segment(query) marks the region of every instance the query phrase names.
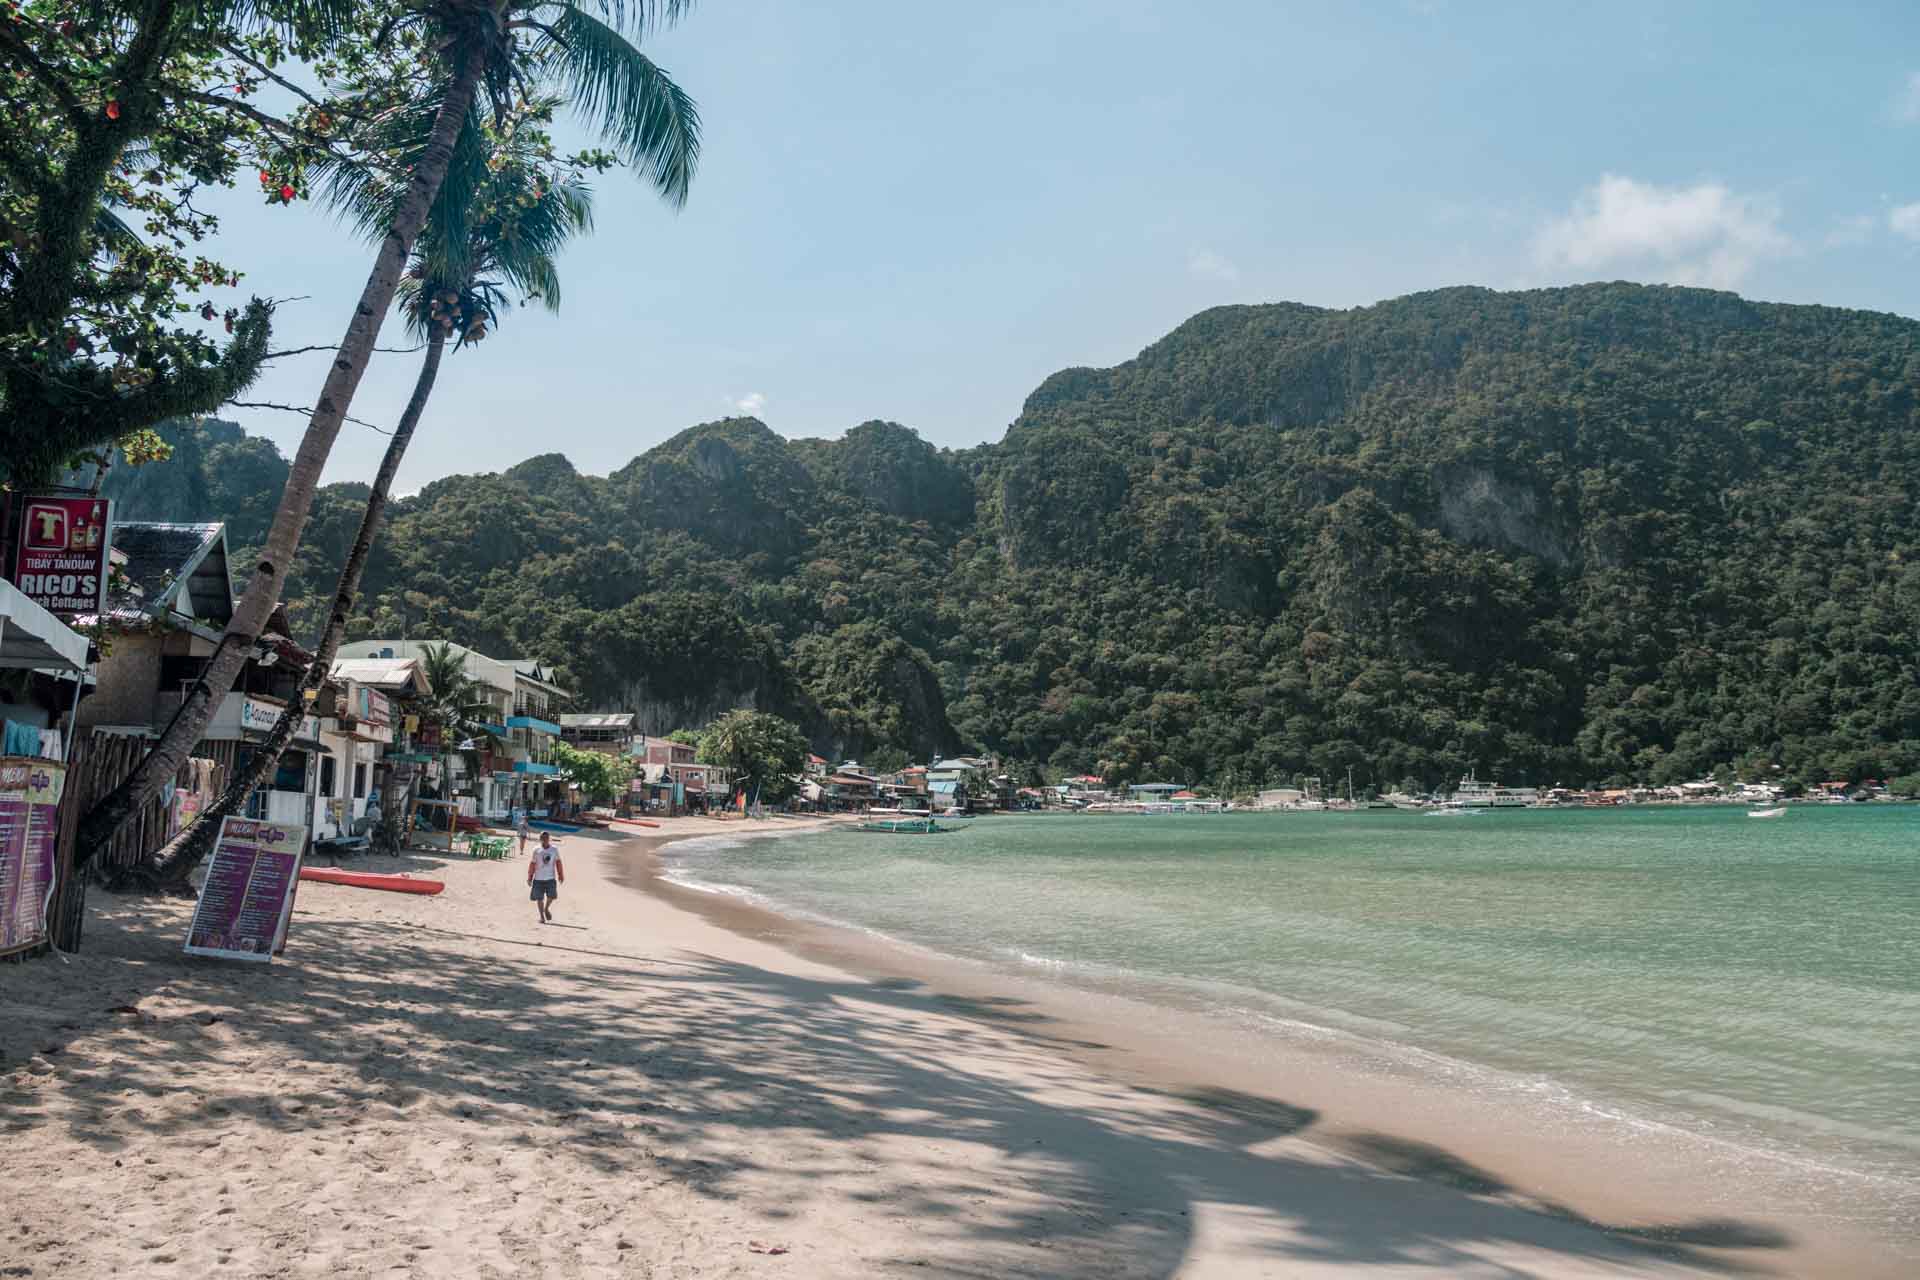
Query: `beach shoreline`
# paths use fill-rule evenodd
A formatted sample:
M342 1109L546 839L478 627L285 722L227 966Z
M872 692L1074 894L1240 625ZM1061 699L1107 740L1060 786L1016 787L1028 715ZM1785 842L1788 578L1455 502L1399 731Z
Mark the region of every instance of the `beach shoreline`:
M802 829L799 824L678 819L645 836L568 835L556 925L536 923L519 862L472 862L418 853L361 867L427 873L447 884L436 898L304 885L285 959L254 966L181 956L188 903L96 894L82 955L0 969L0 1176L26 1191L9 1206L4 1235L31 1275L666 1276L878 1275L1194 1278L1374 1274L1609 1276L1727 1274L1893 1276L1911 1269L1844 1236L1752 1213L1705 1213L1701 1187L1644 1216L1605 1210L1613 1189L1537 1183L1471 1144L1424 1141L1423 1105L1391 1090L1347 1100L1290 1054L1239 1083L1229 1062L1193 1062L1157 1028L1115 1025L1105 1007L794 922L645 881L667 840Z
M1317 1119L1302 1140L1340 1152L1364 1151L1381 1137L1447 1153L1449 1160L1431 1176L1468 1188L1499 1185L1521 1200L1590 1223L1632 1224L1626 1232L1708 1237L1688 1224L1757 1216L1792 1242L1794 1274L1909 1274L1920 1267L1920 1230L1888 1256L1874 1231L1807 1213L1801 1186L1807 1178L1842 1189L1863 1189L1886 1179L1776 1152L1763 1151L1579 1102L1586 1131L1572 1129L1522 1081L1509 1079L1502 1097L1465 1097L1444 1076L1463 1067L1482 1081L1502 1074L1303 1023L1282 1037L1270 1026L1238 1027L1189 1007L1109 992L941 952L846 924L788 912L774 903L672 878L663 850L683 840L728 839L725 831L640 839L616 856L614 874L621 882L743 937L767 941L878 982L914 982L968 1015L989 1019L1011 1004L1081 1066L1141 1087L1197 1099L1218 1092L1272 1108L1313 1111ZM792 832L739 833L740 839L773 839ZM1768 1246L1745 1258L1763 1266ZM1898 1189L1906 1198L1920 1196L1917 1184Z

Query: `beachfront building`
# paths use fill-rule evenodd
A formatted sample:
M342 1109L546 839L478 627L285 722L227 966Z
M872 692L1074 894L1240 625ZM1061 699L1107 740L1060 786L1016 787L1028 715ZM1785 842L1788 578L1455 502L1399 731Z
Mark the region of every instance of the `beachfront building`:
M634 795L649 805L670 813L711 811L724 806L732 794L734 781L730 770L698 762L696 746L661 737L641 737L632 752L639 766L631 786Z
M990 775L992 761L971 757L935 758L928 770L927 776L930 802L936 811L951 808L983 808L990 805L993 789Z
M484 726L485 736L468 747L461 743L450 743L454 793L472 798L475 815L504 822L518 806L538 815L565 795L565 782L552 758L554 745L561 740L561 727L555 718L570 695L553 680L551 672L532 660L492 658L458 643L437 641L367 640L341 645L340 655L347 658L424 659L427 649L445 646L459 658L481 702L491 709Z
M419 717L411 711L412 703L433 693L422 662L414 658L336 660L314 709L320 716L319 788L321 820L317 834L322 838L365 834L384 798L399 800L417 793L422 785L437 786L443 766L436 745L421 740ZM385 811L398 814L404 806L389 803Z
M113 527L112 561L116 567L103 614L76 619L77 625L101 624L113 639L98 666L94 691L81 702L77 726L99 732L157 739L173 719L219 646L234 607L224 524L121 521ZM231 773L244 765L297 695L300 679L313 656L290 638L284 608L277 606L230 690L215 708L192 754ZM318 783L319 719L303 711L292 741L278 761L274 775L247 803L248 816L315 827L320 813Z
M1129 785L1129 800L1134 803L1168 803L1175 794L1185 789L1181 784L1159 783L1142 783Z
M630 712L565 713L558 717L562 741L576 749L594 751L613 756L637 756L643 748L645 737L637 732L637 714Z

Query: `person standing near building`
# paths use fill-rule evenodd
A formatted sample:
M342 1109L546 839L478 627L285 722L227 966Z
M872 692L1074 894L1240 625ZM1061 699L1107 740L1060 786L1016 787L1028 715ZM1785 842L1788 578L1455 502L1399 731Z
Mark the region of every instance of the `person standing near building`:
M527 811L524 806L516 805L511 812L511 822L518 835L519 851L524 854L529 836L529 821Z
M557 897L558 884L564 881L564 867L557 848L552 845L550 834L543 831L528 867L528 880L530 888L530 899L536 903L542 923L551 923L551 904Z

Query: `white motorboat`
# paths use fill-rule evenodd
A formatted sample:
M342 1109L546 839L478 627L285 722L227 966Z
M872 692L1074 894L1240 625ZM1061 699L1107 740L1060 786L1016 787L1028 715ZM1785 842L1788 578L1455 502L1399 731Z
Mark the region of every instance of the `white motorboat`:
M1461 782L1454 793L1453 800L1473 809L1496 808L1524 808L1533 806L1539 800L1539 791L1533 787L1511 787L1479 781L1470 772Z
M1771 807L1748 810L1747 817L1755 819L1777 819L1785 816L1788 811L1785 806L1775 806Z

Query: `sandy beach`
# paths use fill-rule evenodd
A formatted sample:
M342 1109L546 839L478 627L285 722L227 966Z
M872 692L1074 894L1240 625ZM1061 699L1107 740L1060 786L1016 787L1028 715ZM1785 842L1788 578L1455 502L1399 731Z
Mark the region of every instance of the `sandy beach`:
M1695 1215L1669 1195L1660 1215L1617 1216L1647 1197L1582 1183L1577 1149L1554 1175L1523 1182L1433 1138L1434 1127L1328 1114L1317 1092L1199 1077L1194 1062L1144 1049L999 984L659 885L648 868L651 851L675 836L749 832L764 824L681 819L644 838L570 836L555 925L540 926L524 889L525 865L413 856L384 867L430 872L449 886L435 898L303 884L286 957L268 967L196 960L179 953L190 903L94 895L84 953L0 970L0 1174L13 1189L0 1219L0 1274L11 1276L1016 1276L1049 1277L1816 1275L1902 1275L1901 1260L1764 1220Z

